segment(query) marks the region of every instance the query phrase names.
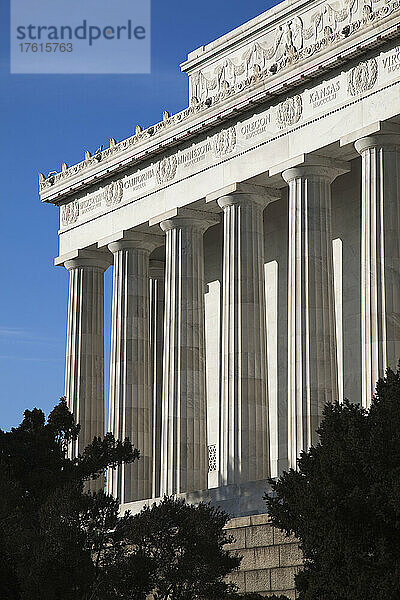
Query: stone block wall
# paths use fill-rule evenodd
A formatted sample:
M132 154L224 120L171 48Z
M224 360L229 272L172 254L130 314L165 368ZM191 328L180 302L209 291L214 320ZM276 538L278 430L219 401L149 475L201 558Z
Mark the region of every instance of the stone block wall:
M296 595L294 581L294 577L302 562L302 554L297 540L293 537L288 537L280 530L272 526L266 514L231 519L226 527L235 540L229 547L232 552L238 553L243 557L239 571L230 575L229 580L238 585L240 592L257 592L267 597L273 594L284 594L291 600L296 600Z

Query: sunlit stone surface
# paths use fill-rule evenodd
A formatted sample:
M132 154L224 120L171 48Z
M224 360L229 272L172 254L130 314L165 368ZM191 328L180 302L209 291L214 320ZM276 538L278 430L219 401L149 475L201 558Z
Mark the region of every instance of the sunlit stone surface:
M181 67L189 79L189 107L174 116L164 112L163 120L94 155L54 175L40 177L41 200L60 206L59 255L55 261L70 271L66 382L66 397L84 431L74 453L105 429L129 438L142 450L140 463L108 473L107 487L132 511L164 493L182 494L190 501L208 500L245 519L265 511L263 496L267 477L295 465L299 452L314 442L325 401L347 398L368 407L377 378L400 358L400 8L397 0L377 0L371 4L301 0L296 3L285 1L218 40L191 53ZM111 365L103 365L103 273L112 263L114 271ZM269 589L263 573L242 576L247 591L285 590L283 569L298 564L288 557L287 564L270 565ZM104 423L104 368L110 368L110 418Z

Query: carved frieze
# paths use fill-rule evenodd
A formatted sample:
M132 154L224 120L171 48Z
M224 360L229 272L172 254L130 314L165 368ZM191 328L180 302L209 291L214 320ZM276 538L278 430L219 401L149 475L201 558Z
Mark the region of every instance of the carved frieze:
M295 95L295 96L288 98L284 101L278 105L276 115L278 127L281 129L293 125L299 121L302 115L303 107L302 99L300 95Z
M362 62L350 70L348 77L348 90L351 95L354 96L373 88L377 80L378 74L378 64L375 58L370 59L370 60Z
M123 186L121 181L116 181L111 183L105 188L104 192L105 204L109 207L117 205L121 202L123 195Z
M174 179L177 169L177 159L175 155L173 155L164 158L158 162L156 169L156 173L157 183L162 184L168 182Z
M235 127L231 127L217 133L213 141L213 146L214 154L218 157L224 156L232 152L235 148L237 139Z
M261 79L266 79L282 69L311 56L338 41L350 36L355 32L370 25L394 11L399 9L399 1L371 0L341 0L341 2L325 2L318 9L303 16L290 17L284 24L280 25L254 43L242 55L224 59L217 66L201 69L191 75L191 94L201 101L211 97L217 97L222 94L226 95L230 91L237 92Z
M240 52L225 58L215 65L202 68L191 76L191 96L188 108L174 115L165 115L162 121L144 130L138 127L134 135L118 143L112 142L109 148L99 150L92 157L88 151L85 156L85 160L58 173L50 173L47 178L41 177L39 181L39 189L43 192L55 185L69 179L78 177L81 173L95 169L98 164L111 161L115 157L144 144L199 114L206 113L210 107L222 103L245 90L250 91L265 83L278 72L325 50L329 46L359 33L366 28L370 28L393 13L400 13L400 0L330 0L299 15L290 15L285 21L258 38ZM365 67L355 68L348 83L348 92L353 95L370 88L364 86L373 86L377 77L373 63ZM157 173L161 181L167 181L174 177L174 164L158 164ZM294 118L299 115L299 107L289 104L281 108L282 123L289 118L284 115L293 112Z
M224 172L225 170L221 163L227 162L226 172L242 176L253 157L257 163L258 151L269 157L264 164L273 165L275 159L279 161L286 156L285 150L281 157L281 148L285 149L287 142L282 139L293 140L293 148L298 148L303 135L313 144L321 143L318 135L320 125L322 131L328 131L327 137L321 137L323 144L338 140L343 133L333 128L331 115L336 114L339 125L347 132L354 125L345 115L357 113L360 104L366 104L366 114L370 115L371 107L378 107L387 92L394 98L400 87L400 80L397 68L399 65L400 47L393 44L376 54L374 58L353 63L347 69L339 70L313 85L307 85L298 94L292 93L289 97L272 101L243 115L232 116L228 126L215 126L189 143L182 143L174 153L170 150L160 159L137 165L136 169L117 174L113 183L108 179L108 185L94 184L86 192L76 192L77 201L61 206L61 227L64 230L96 218L110 211L140 200L140 211L151 210L153 194L163 193L164 188L178 184L177 194L181 193L181 184L187 186L191 194L191 182L193 182L193 194L197 193L197 181L201 190L203 175L206 182L212 173L206 174L210 169ZM371 118L378 118L381 113L372 108ZM172 186L170 194L175 195Z
M76 199L67 204L62 206L61 213L61 222L62 226L68 226L73 224L77 222L79 215L79 203Z

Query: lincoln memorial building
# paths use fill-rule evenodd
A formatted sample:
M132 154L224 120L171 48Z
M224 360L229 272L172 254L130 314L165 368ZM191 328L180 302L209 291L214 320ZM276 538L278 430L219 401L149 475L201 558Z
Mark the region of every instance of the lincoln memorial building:
M119 440L128 437L141 452L140 461L109 470L106 490L119 498L123 509L139 510L145 502L169 494L182 494L189 502L209 501L227 510L245 559L236 578L243 591L285 590L294 597L292 576L299 562L297 543L271 530L263 498L268 479L295 465L299 452L317 441L316 431L326 402L347 398L368 408L377 378L400 359L400 0L287 0L210 44L192 51L180 68L188 76L188 107L174 115L164 110L161 121L144 130L140 125L121 142L111 139L109 146L71 167L64 163L59 174L39 175L41 200L60 207L59 254L55 261L70 273L65 395L83 431L72 452L79 452L96 436L110 430ZM104 365L104 272L113 268L112 332L110 365ZM104 390L105 367L110 371L110 390ZM105 417L105 394L109 399L109 413Z

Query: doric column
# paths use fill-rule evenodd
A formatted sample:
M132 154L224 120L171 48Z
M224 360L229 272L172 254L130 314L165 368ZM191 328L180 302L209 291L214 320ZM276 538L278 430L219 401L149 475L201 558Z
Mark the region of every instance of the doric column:
M92 442L95 436L104 436L105 429L104 410L104 272L111 263L106 254L99 252L81 251L77 257L66 261L64 265L70 275L66 359L65 393L69 407L81 427L81 431L78 440L71 445L69 452L71 457L81 453L88 444ZM104 484L102 478L90 483L90 489L101 489Z
M175 217L165 219L160 222L161 229L166 232L165 308L163 378L163 404L161 470L161 494L172 494L207 488L207 436L205 374L204 258L203 253L203 233L208 227L217 222L210 214L181 208Z
M157 498L160 494L161 464L161 438L162 404L163 366L164 315L164 290L165 262L157 260L150 260L150 332L152 379L153 411L153 466L152 489L152 497Z
M231 192L222 190L218 199L219 206L223 209L224 219L223 282L222 349L222 380L220 430L220 485L228 485L267 478L270 473L269 424L267 389L266 336L265 311L263 211L267 204L278 197L277 192L257 186L241 184L233 187Z
M109 427L115 437L122 440L128 438L140 452L140 459L131 464L124 464L114 469L110 469L108 476L108 492L119 498L122 503L151 498L152 494L153 459L153 422L152 415L153 407L150 344L149 279L149 254L161 241L146 233L126 232L120 240L109 243L108 247L114 256L112 335L111 346L110 369Z
M361 266L361 318L362 340L362 405L367 408L373 396L377 379L383 376L388 367L395 368L400 357L400 134L380 134L363 138L355 142L355 147L362 157L362 197Z
M337 368L331 223L331 183L339 175L349 170L346 163L333 162L322 157L309 157L305 164L283 171L282 176L289 185L289 237L288 308L288 449L289 467L295 468L299 453L318 440L316 433L325 403L337 400Z

